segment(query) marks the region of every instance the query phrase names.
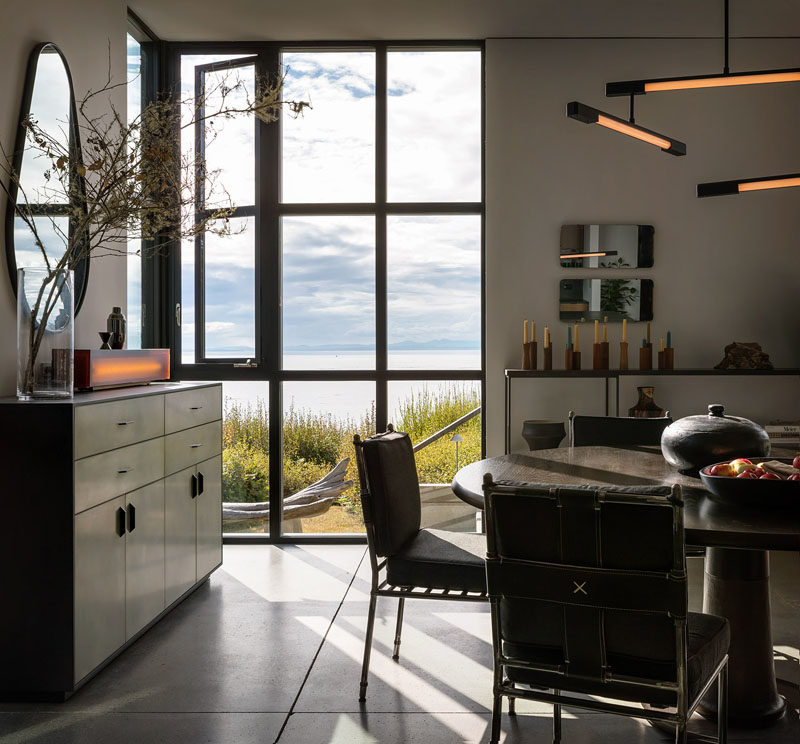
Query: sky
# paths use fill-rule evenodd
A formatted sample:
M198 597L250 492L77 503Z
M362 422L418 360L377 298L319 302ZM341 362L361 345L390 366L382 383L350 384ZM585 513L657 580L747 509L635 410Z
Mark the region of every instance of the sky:
M388 200L398 202L481 201L480 103L481 61L478 51L389 52L388 67ZM284 98L310 101L313 107L300 118L283 117L281 198L285 203L370 202L375 199L375 54L369 51L289 52L281 59L286 73ZM375 222L372 216L285 216L281 223L284 345L286 352L324 347L371 349L375 342ZM468 348L480 347L480 217L476 215L411 215L390 217L387 223L389 344L416 345L441 340ZM255 244L253 218L242 218L233 237L206 237L206 347L208 356L249 356L254 354ZM252 119L215 120L207 148L208 166L219 171L219 180L238 207L254 204L254 124ZM182 247L183 351L194 347L194 247L190 242ZM182 63L182 96L194 94L194 66L223 57L184 56ZM239 69L249 93L253 90L252 69ZM184 135L185 152L193 148L193 130ZM374 366L374 357L362 353L359 364Z

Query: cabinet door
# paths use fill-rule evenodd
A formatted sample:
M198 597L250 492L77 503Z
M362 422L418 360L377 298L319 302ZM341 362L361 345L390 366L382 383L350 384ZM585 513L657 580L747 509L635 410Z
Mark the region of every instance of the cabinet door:
M221 475L221 456L216 456L198 464L197 469L198 481L201 487L196 501L197 547L197 579L201 579L221 564L222 558Z
M165 493L165 601L168 606L196 582L196 502L197 481L195 468L191 467L174 474L164 479Z
M165 549L164 484L162 480L127 495L126 580L126 640L131 638L165 608Z
M81 513L75 517L75 648L74 677L76 683L121 646L125 640L125 522L124 497L119 497Z

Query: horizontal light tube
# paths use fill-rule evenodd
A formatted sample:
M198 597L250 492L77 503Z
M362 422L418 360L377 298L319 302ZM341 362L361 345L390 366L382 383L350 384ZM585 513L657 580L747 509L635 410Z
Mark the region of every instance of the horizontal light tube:
M686 148L684 143L669 138L659 133L646 129L628 121L600 111L577 101L567 103L567 116L587 124L597 124L661 148L665 152L675 155L685 155Z
M618 251L604 251L600 252L572 253L565 254L561 254L560 257L562 259L568 259L588 257L601 257L608 256L617 255Z
M783 188L800 186L800 174L787 174L787 175L735 180L697 184L697 196L702 197L730 195L752 191Z
M684 77L626 81L607 83L606 88L606 95L610 97L619 96L639 95L654 92L722 87L791 82L800 82L800 68L793 69L766 70L726 74L716 74Z
M664 150L669 149L671 145L670 141L658 136L646 132L631 125L620 122L603 115L598 115L597 124L656 146Z

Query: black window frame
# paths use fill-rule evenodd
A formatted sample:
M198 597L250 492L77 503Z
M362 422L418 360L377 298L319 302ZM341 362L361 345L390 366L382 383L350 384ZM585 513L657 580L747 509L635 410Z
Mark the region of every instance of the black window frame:
M281 53L303 51L374 51L376 56L375 177L375 201L366 203L284 203L280 202L282 119L269 125L258 121L255 143L255 191L256 299L257 307L255 348L261 356L253 360L215 359L187 365L181 361L181 245L171 245L166 265L161 266L161 276L167 289L158 315L165 345L171 349L172 380L196 380L266 382L269 386L269 480L271 492L282 493L283 461L282 426L271 425L282 420L283 409L282 392L284 382L306 381L335 382L367 381L375 384L376 430L384 431L388 422L388 384L393 381L480 381L482 403L486 398L485 287L485 46L482 40L436 41L357 41L247 42L167 42L163 49L163 90L179 91L182 54L257 56L257 77L279 75ZM388 368L386 219L393 215L480 215L480 247L481 367L475 370L393 370ZM282 280L280 226L282 216L367 215L375 216L375 275L376 366L369 370L284 370L281 308ZM481 199L476 202L387 202L387 61L389 51L416 49L426 51L465 49L481 52ZM334 543L365 543L364 534L283 534L283 509L270 509L269 534L224 534L224 543L273 544ZM481 453L485 456L486 440L485 408L482 404Z

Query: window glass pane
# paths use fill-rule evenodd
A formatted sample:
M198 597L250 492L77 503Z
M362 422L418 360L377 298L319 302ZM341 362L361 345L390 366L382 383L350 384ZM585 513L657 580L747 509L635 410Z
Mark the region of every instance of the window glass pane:
M480 215L418 216L391 216L387 219L388 357L390 369L480 369L481 307L480 261L481 219Z
M127 333L126 346L130 349L141 348L142 319L141 312L142 305L141 280L142 259L141 254L141 239L130 237L127 242ZM142 80L141 75L142 65L140 44L128 33L127 38L127 121L129 126L138 119L141 113L142 103Z
M202 65L249 55L195 55L187 54L181 56L180 100L186 103L181 110L181 149L184 160L188 162L193 161L195 149L195 131L191 123L193 115L193 104L195 93L195 66ZM182 363L191 364L195 362L194 349L195 351L194 274L194 241L184 240L181 244L181 333ZM194 173L190 171L187 187L192 194L194 190ZM192 220L193 214L183 214L182 218L184 222Z
M375 222L372 216L314 216L310 217L284 217L282 221L283 265L283 361L285 369L375 369Z
M457 469L481 459L481 418L479 410L472 418L415 453L421 493L423 526L474 532L476 526L476 510L457 498L452 492L450 485ZM397 430L407 432L413 444L417 445L460 418L479 409L481 402L480 381L391 381L388 386L389 418Z
M254 217L230 218L231 235L222 236L205 233L205 352L207 358L238 358L255 357L255 272Z
M284 533L345 533L364 532L359 496L358 479L352 440L355 433L367 436L375 432L375 387L373 382L286 382L283 388L284 413L283 420L283 457ZM343 465L342 479L353 483L337 494L335 489L324 493L311 504L293 505L287 499L329 474L346 457L349 461L345 470Z
M255 86L255 69L253 65L204 72L205 92L203 98L206 116L210 117L205 122L205 165L209 176L206 180L205 206L211 208L231 203L237 207L255 204L255 117L251 115L214 116L215 111L246 108L254 98Z
M223 423L223 471L222 475L223 533L269 533L269 382L224 382L223 387L224 414ZM245 510L239 505L257 503L263 505L256 509Z
M388 53L387 108L388 150L388 198L390 202L415 201L481 201L481 52L475 51L394 51Z
M281 55L285 76L284 100L308 100L313 108L304 115L294 118L285 110L283 116L282 198L284 202L366 202L374 200L375 116L375 52L348 51L344 52L288 52Z

